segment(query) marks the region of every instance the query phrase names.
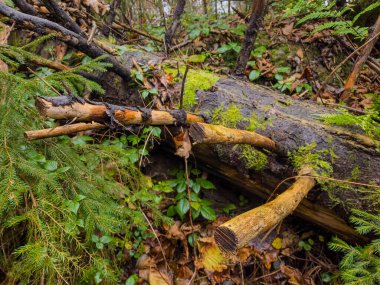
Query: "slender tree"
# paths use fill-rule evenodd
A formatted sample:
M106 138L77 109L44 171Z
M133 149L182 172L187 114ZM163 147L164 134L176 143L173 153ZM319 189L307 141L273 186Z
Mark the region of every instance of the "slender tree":
M172 19L172 21L170 25L165 34L165 44L168 51L173 41L173 37L177 30L180 25L180 20L185 8L186 0L178 0Z
M260 25L266 9L266 0L254 0L252 8L252 13L249 20L242 48L238 57L237 62L235 69L235 74L240 75L244 74L245 69L250 56L251 51L256 39L258 31Z

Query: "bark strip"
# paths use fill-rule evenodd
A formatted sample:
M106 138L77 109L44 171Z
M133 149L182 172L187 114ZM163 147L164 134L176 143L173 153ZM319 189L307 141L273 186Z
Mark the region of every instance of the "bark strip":
M218 227L215 232L215 239L217 244L223 251L232 253L244 246L250 241L259 235L269 230L275 226L295 210L301 201L314 186L316 182L314 178L310 177L299 177L293 185L275 199L268 203L237 216ZM304 167L299 173L299 175L311 174L311 167Z

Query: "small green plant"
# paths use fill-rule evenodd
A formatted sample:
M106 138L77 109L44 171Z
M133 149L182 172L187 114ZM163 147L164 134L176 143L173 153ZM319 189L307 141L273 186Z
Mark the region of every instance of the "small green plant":
M186 173L182 170L175 171L176 178L160 184L155 188L158 190L165 189L166 192L170 192L169 188L175 189L176 194L175 199L175 204L170 206L167 210L167 215L171 217L177 214L183 221L191 206L192 218L195 219L201 216L206 219L211 221L216 219L216 214L212 207L212 203L205 199L203 199L199 196L201 189L209 190L215 188L214 184L208 180L197 176L201 173L197 170L193 168L190 172L192 176L187 182ZM189 204L187 189L187 183L189 183L190 193L190 202Z

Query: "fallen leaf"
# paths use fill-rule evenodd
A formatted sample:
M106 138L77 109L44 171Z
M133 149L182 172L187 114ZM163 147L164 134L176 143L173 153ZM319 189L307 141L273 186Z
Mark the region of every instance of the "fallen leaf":
M300 48L299 48L296 53L298 57L302 60L304 58L304 54L302 49Z
M281 29L283 34L286 35L290 35L292 32L294 23L292 22L291 22Z
M176 152L175 154L181 157L183 157L187 159L189 157L192 147L190 140L189 134L187 129L185 129L173 138L176 146Z
M110 7L109 5L103 3L99 0L83 0L82 3L82 4L91 8L98 14L103 15L108 11L109 11Z
M148 280L150 285L171 285L173 284L171 279L167 273L166 272L158 271L154 269L150 271Z
M225 265L226 259L218 246L214 242L210 243L207 241L202 243L202 239L199 239L197 245L198 243L198 247L201 257L201 258L196 261L196 266L198 269L203 268L208 271L211 272L221 272L228 267Z
M272 243L272 247L276 249L281 249L282 247L282 239L280 237L276 237L273 241Z

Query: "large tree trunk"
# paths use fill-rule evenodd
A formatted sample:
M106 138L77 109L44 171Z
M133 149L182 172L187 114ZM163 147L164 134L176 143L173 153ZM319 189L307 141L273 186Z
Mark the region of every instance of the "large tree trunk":
M356 129L331 126L326 125L317 119L318 114L332 113L332 110L309 101L297 101L264 88L251 84L229 79L220 79L215 86L216 91L198 92L199 101L197 111L209 114L221 106L228 108L232 103L238 107L245 118L249 118L253 115L267 123L265 128L256 131L275 141L280 148L282 153L292 152L303 146L315 142L319 150L324 149L335 154L335 158L328 161L333 165L335 179L353 180L353 172L359 170L360 175L357 181L364 183L374 182L379 184L380 155L376 148L376 143ZM239 147L220 145L213 147L213 151L195 150L197 160L209 165L212 170L221 176L227 176L229 180L238 185L251 183L259 185L263 189L267 189L270 193L282 179L295 175L288 159L284 156L273 153L267 153L268 162L263 170L257 171L248 168L246 159L242 158L242 151ZM322 191L317 186L308 195L309 200L331 208L339 204L336 209L342 217L347 217L348 211L351 207L372 209L372 207L362 199L364 194L353 189L344 189L337 185L327 191ZM236 172L233 176L241 175L236 179L227 173L232 169ZM244 128L248 123L241 123L237 126ZM288 187L292 181L284 184L282 189ZM263 195L268 197L268 192ZM334 197L334 202L329 198ZM222 162L227 168L223 168ZM245 176L247 181L243 181Z

